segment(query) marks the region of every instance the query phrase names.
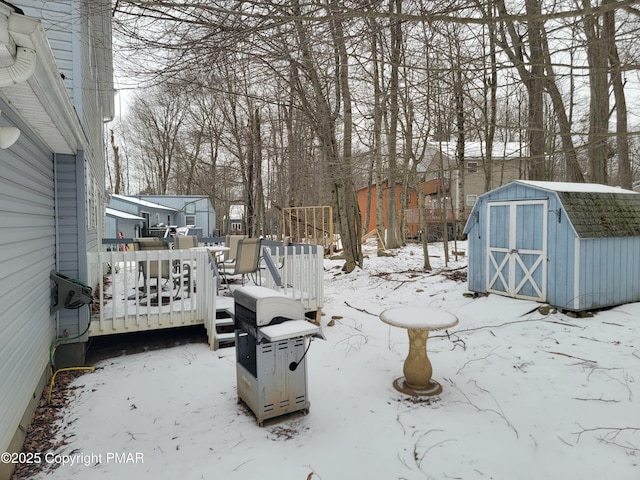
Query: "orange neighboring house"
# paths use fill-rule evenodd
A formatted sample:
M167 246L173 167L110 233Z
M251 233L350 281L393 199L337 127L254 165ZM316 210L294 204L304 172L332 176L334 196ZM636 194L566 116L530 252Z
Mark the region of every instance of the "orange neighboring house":
M376 228L376 204L377 186L373 183L371 186L362 188L357 191L357 196L363 224L363 228L366 233L370 232ZM405 212L407 215L407 227L410 233L416 233L419 228L419 222L418 218L415 214L418 210L418 195L415 189L409 188L409 198L407 203ZM420 185L426 197L437 195L443 191L443 183L441 179L432 179ZM387 228L387 215L388 197L389 193L388 182L384 180L383 185L383 223L385 228ZM396 183L396 205L399 213L402 207L402 200L401 198L403 185L400 183ZM367 198L370 190L370 207L369 222L365 225L367 206ZM445 182L444 187L448 190L448 186Z

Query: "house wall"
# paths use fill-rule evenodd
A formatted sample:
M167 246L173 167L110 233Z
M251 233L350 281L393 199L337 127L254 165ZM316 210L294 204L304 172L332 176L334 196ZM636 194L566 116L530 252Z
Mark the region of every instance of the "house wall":
M82 126L81 132L74 120L63 127L73 130L73 137L80 142L82 151L72 155L57 155L41 143L31 126L23 123L12 110L11 99L0 98L1 120L17 126L22 133L17 143L8 149L0 151L0 244L5 248L0 248L0 299L4 308L0 311L0 446L0 451L19 451L27 427L47 378L51 347L57 333L77 334L88 319L88 308L61 311L53 316L50 312L52 301L52 283L49 273L54 270L81 280L87 278L87 250L97 249L103 223L104 183L104 163L102 141L103 105L95 101L97 78L92 59L96 44L87 38L89 18L88 0L32 1L19 1L10 2L25 11L25 15L41 19L59 71L49 73L61 74ZM9 478L8 465L0 465L0 479ZM50 96L58 95L55 89Z
M116 210L134 215L140 215L140 211L141 209L139 204L133 203L120 198L112 197L109 203L110 207Z
M100 76L97 70L96 49L105 48L92 34L90 22L95 22L102 10L104 1L61 0L57 1L13 2L28 15L42 20L53 54L81 123L87 140L86 149L75 156L57 156L57 187L60 204L59 220L61 227L59 234L60 244L59 271L67 276L81 280L89 278L87 270L86 251L98 251L104 228L104 209L106 200L104 178L103 121L104 117L98 82ZM77 335L84 327L86 320L82 313L63 311L61 316L58 334Z
M137 198L162 205L177 210L172 216L172 224L178 226L186 226L186 215L195 215L196 219L196 226L201 227L204 235L213 235L216 223L216 215L209 198L200 196L168 195L140 195ZM188 207L192 204L192 209Z
M65 85L83 126L91 147L85 155L96 172L98 178L103 169L102 154L102 135L103 107L99 93L106 87L104 83L99 82L100 75L98 71L97 52L103 51L105 47L93 34L97 23L102 24L101 20L104 8L110 8L107 0L64 0L50 1L36 0L34 1L16 1L10 2L21 8L26 15L41 19L59 70L63 77Z
M58 271L65 276L85 281L88 277L86 254L88 250L87 239L87 217L83 200L85 187L85 163L82 155L75 156L67 155L56 155L57 206L58 214ZM75 337L84 330L89 320L89 308L81 308L74 310L63 309L59 311L57 337ZM94 234L91 241L95 241Z
M472 206L467 203L467 197L471 195L477 196L521 178L523 170L523 159L515 157L504 157L498 146L493 155L491 171L491 178L488 191L485 185L485 171L483 165L483 158L465 152L465 168L459 168L457 160L453 156L455 152L455 145L442 144L445 152L450 151L451 155L440 155L437 147L427 165L418 172L424 175L424 181L443 176L451 181L450 195L453 200L453 207L459 211L461 203L470 210ZM435 195L432 199L438 201ZM447 209L452 207L448 204Z
M376 203L377 187L374 183L371 187L370 214L368 225L364 225L366 214L367 205L368 187L358 190L357 194L358 204L360 209L364 232L367 233L376 229ZM387 182L383 182L383 222L385 229L387 226L388 196L389 190ZM401 184L397 184L396 195L396 204L398 212L401 212L402 206L402 190L403 188ZM408 205L408 209L416 208L418 204L417 194L411 190Z
M118 232L122 232L124 238L132 238L139 237L140 235L142 220L127 219L115 217L116 216L107 215L105 221L106 228L105 231L105 238L117 238ZM138 226L138 232L136 229Z
M37 140L30 128L15 118L9 104L0 101L3 125L9 123L21 129L22 133L18 141L10 149L0 150L0 305L0 431L0 453L21 445L23 432L18 427L26 428L41 393L49 362L49 348L55 334L55 320L49 310L52 301L50 273L56 266L56 234L53 154ZM7 478L7 466L0 465L0 478Z
M520 162L517 160L511 160L507 161L494 159L490 189L494 189L501 186L521 178ZM485 175L482 163L479 159L468 159L468 161L477 162L478 166L472 169L467 168L459 172L464 172L464 195L480 195L486 192L485 183ZM458 195L459 186L456 182L452 182L452 187L453 195Z
M10 2L23 10L25 15L41 19L59 70L62 75L71 98L75 98L74 91L76 84L74 65L74 57L73 38L77 31L76 24L78 20L73 12L74 0L56 0L55 2L43 0L22 1L18 0Z

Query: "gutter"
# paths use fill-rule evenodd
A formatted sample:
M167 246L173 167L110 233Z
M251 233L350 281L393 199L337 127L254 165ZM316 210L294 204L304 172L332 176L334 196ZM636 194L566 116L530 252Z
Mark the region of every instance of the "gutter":
M16 52L16 58L14 63L8 66L0 68L0 87L5 87L14 84L23 82L29 79L35 71L36 65L36 52L34 49L22 47L17 47Z
M36 49L30 37L35 31L38 24L32 20L28 20L20 9L3 1L0 5L0 43L10 46L15 45L15 60L11 65L5 66L0 68L0 87L4 87L23 82L27 80L34 74L37 63Z
M85 132L65 86L42 24L38 19L21 14L20 10L0 0L0 44L15 48L15 60L10 66L0 67L0 88L21 88L26 83L41 106L41 111L47 114L52 125L57 131L55 137L46 137L36 126L36 131L50 148L57 153L76 154L77 151L86 149L89 143ZM22 115L33 115L33 110L30 106L14 100L14 108ZM32 118L25 118L27 124L33 125ZM57 147L50 144L51 140Z

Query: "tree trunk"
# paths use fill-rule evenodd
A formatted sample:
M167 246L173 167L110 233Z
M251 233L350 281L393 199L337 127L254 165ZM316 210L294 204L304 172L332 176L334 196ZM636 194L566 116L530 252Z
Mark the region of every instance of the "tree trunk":
M609 97L607 75L607 70L608 53L601 34L601 27L595 14L586 14L583 20L586 39L587 59L589 67L590 93L588 146L588 152L590 171L590 180L595 183L607 184L607 144L609 109ZM590 0L583 0L583 5L586 10L591 8Z
M343 270L350 273L357 266L362 266L363 259L359 233L361 228L361 220L351 172L351 130L352 126L351 111L351 100L348 79L348 59L341 21L337 19L330 20L332 36L337 57L335 90L341 96L344 120L343 144L342 155L340 155L336 133L336 116L332 111L324 89L324 84L314 62L309 38L301 19L299 1L294 0L293 7L296 17L294 22L301 55L291 66L303 70L313 92L312 96L303 86L302 81L297 75L293 82L305 113L312 124L320 143L320 147L326 159L328 170L331 174L332 194L334 203L336 222L340 232L345 262Z
M505 18L502 22L502 34L498 41L501 47L517 70L528 94L528 119L527 133L530 147L527 174L528 178L534 180L546 180L545 161L544 100L543 94L545 85L542 40L541 8L538 0L526 0L525 4L528 17L528 36L529 45L528 66L525 61L526 57L526 46L508 14L504 0L497 0L496 5L501 17ZM507 31L511 44L507 39Z
M343 116L343 139L342 158L334 157L339 162L336 166L341 178L336 179L335 186L335 193L342 241L346 263L344 268L345 272L350 272L357 266L362 267L363 259L360 237L362 225L357 196L353 183L352 160L352 131L353 127L352 110L352 102L349 81L349 61L341 19L335 19L332 23L332 33L339 60L338 87L341 93Z
M497 39L496 26L492 20L488 25L489 33L489 45L490 73L489 78L485 80L485 93L484 98L489 97L488 105L485 104L485 108L487 123L485 136L486 140L485 151L485 159L483 163L483 168L485 176L485 191L490 191L493 187L493 147L496 129L498 76L496 44ZM487 13L491 20L494 19L494 9L493 0L488 0ZM461 206L464 209L466 205Z
M551 99L558 127L563 149L563 154L566 163L567 181L583 183L585 180L577 156L572 137L571 128L571 124L566 112L565 105L561 94L557 86L546 33L542 34L544 62L546 74L545 87Z
M454 74L454 93L456 113L456 125L457 135L456 152L457 174L455 179L449 178L450 186L455 180L456 184L458 209L456 211L453 197L451 201L451 209L453 218L454 234L456 234L458 227L458 221L464 220L465 175L466 170L465 159L465 144L466 140L465 131L465 122L464 99L463 89L462 68L460 64L460 56L459 54L457 64L460 66ZM488 169L491 170L491 164Z
M376 219L377 239L377 251L380 252L387 248L383 240L385 238L384 223L383 192L384 186L382 152L382 127L383 119L382 96L380 64L383 60L378 58L382 53L379 47L379 35L378 22L374 19L370 19L371 31L371 40L372 60L374 96L373 137L374 173L375 177L376 191L375 215Z
M623 188L631 190L633 187L629 149L628 127L627 110L623 79L621 73L621 64L615 39L615 10L605 10L603 18L603 35L608 46L608 57L611 70L610 76L614 94L616 114L616 143L618 170L618 185ZM603 0L602 6L613 4L613 0Z
M121 183L122 175L120 159L119 154L119 147L115 143L114 132L111 128L110 133L111 142L114 158L114 173L115 179L114 190L113 194L121 194Z
M391 50L391 69L389 89L389 111L390 109L388 140L388 171L387 224L387 248L391 249L401 247L398 223L398 214L397 205L398 201L397 180L397 140L399 109L398 99L399 77L399 68L401 53L402 31L401 21L392 19L390 28ZM389 13L401 14L402 0L389 0Z
M545 139L544 116L544 88L545 84L542 42L542 25L540 21L541 11L539 0L526 0L526 10L530 18L528 22L528 29L530 57L530 75L527 81L529 94L528 133L530 144L530 162L528 172L529 179L536 180L548 180L545 165Z

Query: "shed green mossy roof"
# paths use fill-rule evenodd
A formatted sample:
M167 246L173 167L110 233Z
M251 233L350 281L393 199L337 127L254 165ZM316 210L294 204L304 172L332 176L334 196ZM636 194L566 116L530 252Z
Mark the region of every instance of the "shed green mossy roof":
M569 191L558 191L557 193L578 236L582 238L623 237L640 236L640 195L633 195L622 193L604 193Z

